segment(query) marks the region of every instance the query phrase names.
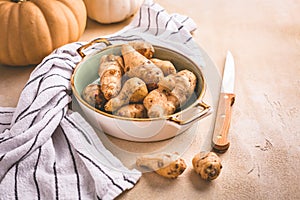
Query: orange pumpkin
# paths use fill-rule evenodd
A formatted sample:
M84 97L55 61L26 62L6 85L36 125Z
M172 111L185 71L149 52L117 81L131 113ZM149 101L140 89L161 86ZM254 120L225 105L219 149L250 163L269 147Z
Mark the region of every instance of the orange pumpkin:
M0 63L8 65L18 66L23 65L36 64L55 49L67 43L77 41L83 33L86 25L87 13L83 0L0 0Z

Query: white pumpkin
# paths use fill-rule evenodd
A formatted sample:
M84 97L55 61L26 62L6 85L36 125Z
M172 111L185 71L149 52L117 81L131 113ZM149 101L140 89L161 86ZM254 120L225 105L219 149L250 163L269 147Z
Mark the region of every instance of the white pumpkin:
M88 17L98 22L106 24L119 22L124 20L128 18L134 14L140 7L143 2L143 0L84 0L87 10Z

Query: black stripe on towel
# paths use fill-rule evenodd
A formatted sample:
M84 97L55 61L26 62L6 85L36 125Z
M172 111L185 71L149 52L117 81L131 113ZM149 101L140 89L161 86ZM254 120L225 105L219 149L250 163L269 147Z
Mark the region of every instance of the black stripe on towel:
M2 161L6 154L4 154L0 157L0 161Z
M4 138L1 142L0 140L0 144L13 138L14 137L9 137L5 139Z
M188 16L182 21L181 22L182 24L186 22L189 18Z
M15 177L14 178L15 182L14 189L15 199L18 200L18 191L17 187L18 183L17 179L18 171L18 162L15 167Z
M80 179L76 163L74 155L72 151L72 149L69 141L65 133L64 129L60 126L61 129L64 136L66 140L67 144L72 160L73 166L74 166L74 170L76 175L77 183L78 199L81 200L81 196L80 183Z
M35 137L33 142L29 149L27 150L25 154L22 155L20 159L15 162L9 169L8 171L16 165L26 157L31 151L34 147L38 139L38 137L43 130L48 126L55 116L51 116L53 117L47 122L45 126L40 129Z
M123 179L128 182L132 184L133 185L135 185L135 183L127 178L123 175Z
M6 126L12 124L10 123L4 123L0 122L0 125Z
M19 113L19 114L16 118L14 122L16 123L19 119L30 107L33 101L35 101L35 100L37 96L38 92L37 92L34 97L32 102L29 104L28 105L23 111ZM37 91L39 91L42 81L42 79L40 79L38 84ZM43 75L46 74L45 72ZM26 87L25 85L24 89Z
M55 186L55 190L56 200L59 200L59 194L58 185L58 181L56 167L56 162L54 162L53 167L54 176Z
M98 169L100 169L98 170L102 172L100 173L103 173L112 183L112 184L118 188L123 192L124 190L120 185L116 184L112 178L107 174L102 170L104 169L101 169L101 167L95 163L95 162L85 155L77 150L78 154L87 160L92 164Z
M97 200L102 200L98 195L97 196Z
M149 31L151 23L151 16L150 12L150 8L149 6L147 10L148 16L148 22L147 29L143 32L145 32Z
M0 114L13 114L15 112L13 111L0 111Z
M70 78L63 76L59 74L54 73L56 74L51 74L47 76L44 77L43 80L47 80L45 79L49 78L53 76L57 76L62 78L68 81L70 81Z
M170 35L178 33L184 26L182 24L178 29L178 30L171 33Z
M38 79L42 77L46 74L48 73L46 72L44 73L39 75L28 81L24 87L23 90ZM39 80L41 83L42 80L43 79Z
M19 118L19 120L21 120L28 116L37 112L41 110L39 107L38 109L34 110L33 110L29 112L25 115L24 116Z
M139 11L139 17L138 15L139 18L138 23L136 27L136 28L141 26L142 10L141 8Z
M49 61L53 59L59 59L65 61L69 61L73 62L71 59L65 56L59 55L61 56L54 56L49 58L45 60L43 60L43 62L37 66L35 70L38 70L39 69L45 64ZM72 66L66 62L63 63L67 64L72 70L73 68L73 66Z
M36 177L37 169L41 153L41 147L39 147L38 150L38 155L36 163L34 169L33 176L34 182L36 187L38 200L40 200L40 191L39 186L37 180L37 175Z
M185 44L189 42L192 38L193 37L189 37L184 43Z
M83 137L84 136L88 143L92 145L92 143L86 135L84 131L83 130L82 131L80 127L76 126L76 124L70 119L66 116L65 115L65 119L75 128L81 133L82 133Z
M172 20L173 16L171 16L168 20L165 25L165 29L167 29L167 27L170 21Z
M62 87L66 89L64 90L68 90L68 88L64 85L53 85L51 86L50 86L46 88L43 89L43 90L39 92L39 95L44 92L50 89Z
M39 111L40 111L43 106L42 107L32 111L28 113L19 119L21 120L26 117ZM55 106L53 107L55 108L67 95L68 94L64 94L57 102ZM30 127L33 125L37 116L38 115L36 115L31 122L29 126ZM42 118L44 118L44 116L52 109L47 110L47 111ZM53 87L49 88L50 89Z
M156 31L155 36L157 36L159 32L159 25L158 24L159 14L165 10L163 9L159 11L158 11L156 15Z
M116 41L118 42L119 41L129 41L142 40L142 38L136 35L131 35L127 36L114 36L107 39L111 42Z
M66 94L65 92L64 95L57 101L55 105L52 109L48 109L45 113L42 118L44 118L47 114L47 113L53 109L57 106L58 106L61 101L65 99L64 98L68 96L67 92ZM64 117L64 113L65 113L63 110L62 115L63 115L62 118Z
M40 68L49 61L53 59L70 60L68 61L74 62L70 59L69 59L66 57L63 58L58 56L53 56L55 57L52 57L43 61L40 65L39 64L35 70L38 70L36 69ZM35 77L26 83L26 84L23 89L23 90L38 79L44 76L49 72L45 72L45 73L39 75ZM24 110L16 117L15 122L19 120L20 116L24 114L29 108L32 103L31 102L25 110ZM40 86L43 80L44 79L40 79L39 82L38 89L36 90L39 91ZM67 64L70 68L72 71L73 69L73 65L72 67L69 63L65 62L63 63ZM35 100L38 93L38 92L35 95L33 102ZM57 66L55 67L59 67L61 66Z

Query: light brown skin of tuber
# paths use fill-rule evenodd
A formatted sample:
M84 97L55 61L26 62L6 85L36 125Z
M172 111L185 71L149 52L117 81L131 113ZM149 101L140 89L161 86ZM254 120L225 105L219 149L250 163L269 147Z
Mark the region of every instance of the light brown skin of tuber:
M107 102L105 98L104 97L103 93L101 92L100 85L96 84L89 84L89 85L85 87L82 93L82 98L89 104L94 107L98 109L103 110L105 103Z
M192 95L192 94L194 91L196 87L197 82L197 78L195 74L192 72L188 70L182 70L177 73L177 74L184 77L188 78L189 83L189 87L188 94L189 96Z
M98 71L98 76L99 74L100 80L101 90L107 100L109 100L114 97L117 96L121 89L121 85L122 75L124 74L123 69L123 61L121 57L120 56L110 55L105 55L101 57L100 64Z
M174 113L176 109L176 105L168 95L168 94L160 90L156 89L154 90L152 90L144 99L143 103L146 109L147 109L148 117L151 118L161 117L172 114Z
M120 116L130 118L145 118L147 117L147 113L146 109L143 104L128 104L130 105L126 105L117 110L114 114L118 116Z
M173 153L159 153L151 155L145 155L137 158L136 163L137 167L146 167L150 169L155 171L158 174L164 177L173 179L176 178L184 172L187 167L187 166L184 159L180 158L179 154L177 152Z
M172 74L165 77L158 83L158 89L170 93L171 96L174 96L174 99L177 99L176 106L182 106L186 103L193 93L195 89L197 81L197 79L195 75L191 71L187 70L182 70L175 74Z
M150 59L155 65L161 69L165 77L166 76L167 76L171 74L176 74L176 69L173 64L169 61L165 60L161 60L156 58L151 58L153 59Z
M126 72L126 75L129 77L137 77L143 80L146 84L149 91L150 91L157 88L157 83L161 80L162 80L164 76L162 71L157 67L153 64L144 64L146 65L142 65Z
M222 167L221 160L218 156L218 155L213 152L203 153L205 152L201 152L197 154L196 154L193 159L192 162L195 172L200 175L201 178L208 181L216 179L219 175L221 171Z
M154 53L154 49L152 45L152 44L149 43L144 41L136 41L132 42L129 42L129 45L133 47L135 50L144 56L148 59L152 58Z
M136 77L127 80L124 84L121 90L117 96L111 99L106 103L104 107L106 111L111 112L118 110L121 107L130 103L135 103L142 102L145 97L148 93L147 87L145 83L140 79Z
M133 47L128 44L123 44L121 50L124 61L124 69L127 76L132 78L133 77L137 77L143 80L147 85L149 90L153 90L157 87L157 83L164 77L164 75L161 69L154 64L148 59L144 56L135 50Z
M123 44L121 48L121 52L123 57L124 63L124 71L126 72L133 69L133 68L141 66L147 64L151 64L152 62L144 56L134 49L131 45L127 44Z

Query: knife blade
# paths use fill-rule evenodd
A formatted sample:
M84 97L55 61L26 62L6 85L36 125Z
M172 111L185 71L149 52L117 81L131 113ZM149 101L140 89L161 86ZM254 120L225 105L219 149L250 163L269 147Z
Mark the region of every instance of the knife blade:
M230 145L230 143L228 140L228 134L231 120L232 106L235 100L234 88L235 76L235 68L234 59L230 51L228 51L227 54L224 68L223 72L223 76L221 88L218 105L213 135L212 141L212 145L213 149L217 152L222 153L226 152Z

